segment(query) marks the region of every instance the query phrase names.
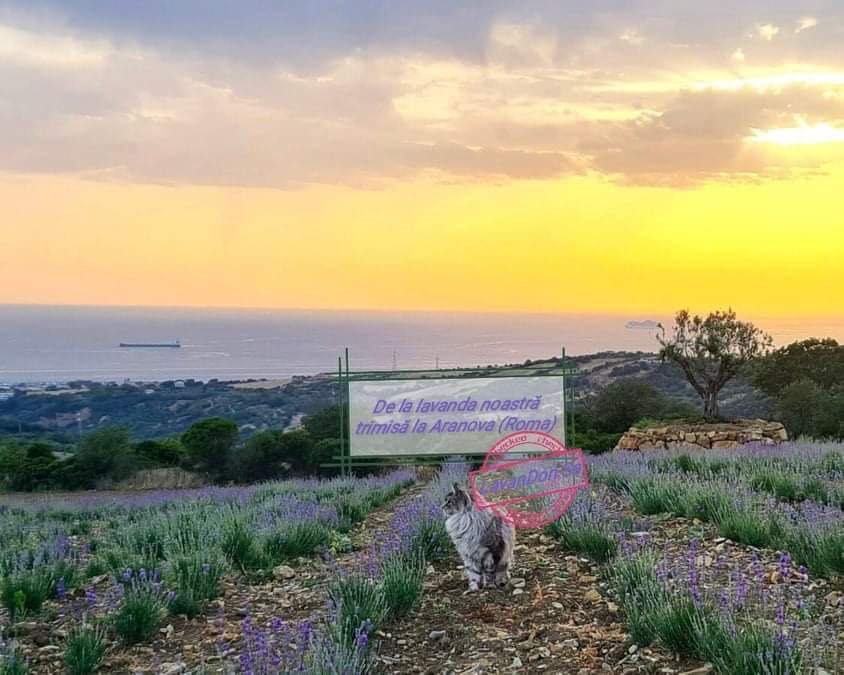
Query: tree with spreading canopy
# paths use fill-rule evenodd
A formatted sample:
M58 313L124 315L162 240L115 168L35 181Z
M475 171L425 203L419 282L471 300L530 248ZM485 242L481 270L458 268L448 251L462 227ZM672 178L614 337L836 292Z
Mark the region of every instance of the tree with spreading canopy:
M232 421L214 416L197 422L181 435L181 442L194 466L215 475L224 475L230 454L237 443L239 432L237 425Z
M738 374L741 368L751 361L768 353L772 346L772 338L751 323L738 320L734 310L711 312L707 317L693 316L685 309L676 313L671 337L667 337L665 329L660 323L661 333L657 334L657 339L661 346L660 357L663 361L669 361L680 367L691 385L703 401L704 417L716 420L719 416L718 395L725 385Z

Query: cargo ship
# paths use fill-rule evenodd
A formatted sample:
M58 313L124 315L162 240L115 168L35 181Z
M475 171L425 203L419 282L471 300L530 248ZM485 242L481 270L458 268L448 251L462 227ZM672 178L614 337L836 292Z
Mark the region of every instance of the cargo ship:
M181 348L180 340L176 340L175 342L169 343L120 343L118 347L125 348Z

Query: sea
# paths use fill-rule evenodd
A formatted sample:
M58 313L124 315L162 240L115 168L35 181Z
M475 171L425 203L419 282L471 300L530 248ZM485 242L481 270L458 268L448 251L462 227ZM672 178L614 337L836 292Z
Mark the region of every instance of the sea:
M351 370L442 368L515 363L559 355L563 347L570 356L613 350L656 352L655 328L627 328L627 321L670 321L670 316L341 311L0 305L0 385L38 384L88 380L107 382L150 382L193 378L199 380L287 379L293 376L336 371L338 358L348 347ZM778 345L809 337L833 337L844 343L844 317L825 319L752 319L770 333ZM120 348L120 343L164 343L180 341L181 348L137 349Z

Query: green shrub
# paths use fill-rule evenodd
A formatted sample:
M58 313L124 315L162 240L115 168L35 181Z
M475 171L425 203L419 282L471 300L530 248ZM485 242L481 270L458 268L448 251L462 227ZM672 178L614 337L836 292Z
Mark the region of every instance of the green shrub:
M223 523L221 544L224 555L231 564L243 572L260 568L263 563L263 558L257 544L257 540L253 531L242 519L235 517L230 517Z
M329 587L328 595L337 613L335 628L338 639L344 645L353 647L358 629L368 621L375 630L379 627L388 613L388 607L383 588L372 580L358 575L349 575L338 579Z
M765 515L748 508L730 507L721 511L718 517L718 528L721 536L743 544L758 547L764 547L776 540L781 533L781 529L777 522Z
M675 653L691 657L696 651L695 626L709 620L705 610L702 606L698 605L687 595L665 596L650 615L650 622L655 636L668 648Z
M328 545L331 539L331 530L323 524L318 522L302 522L289 525L269 535L264 542L264 551L267 557L273 564L290 559L311 554L321 547Z
M684 493L682 488L675 484L662 479L642 478L632 482L630 486L630 496L637 511L644 515L652 515L662 513L669 513L679 515L684 515L685 511Z
M193 554L179 557L171 561L170 574L174 595L169 604L169 611L174 614L184 614L190 619L201 613L207 602L218 597L222 578L225 572L225 565L211 552L198 552Z
M382 566L381 575L381 582L388 613L393 618L398 618L409 612L418 602L421 597L423 590L425 570L425 560L416 554L408 556L393 556Z
M565 516L553 523L547 529L548 533L558 539L567 550L586 555L597 562L605 562L614 557L618 549L617 539L613 531L605 524L601 522L575 522Z
M83 626L74 630L68 637L64 657L65 668L69 675L89 675L96 672L104 659L107 644L104 633L99 627Z
M9 613L10 621L14 622L32 614L40 613L43 603L54 595L56 580L51 569L44 567L37 567L30 570L24 570L4 577L0 589L3 605Z
M114 629L117 635L127 644L135 644L152 638L158 632L166 602L161 590L151 583L135 582L126 586L123 598L114 618Z

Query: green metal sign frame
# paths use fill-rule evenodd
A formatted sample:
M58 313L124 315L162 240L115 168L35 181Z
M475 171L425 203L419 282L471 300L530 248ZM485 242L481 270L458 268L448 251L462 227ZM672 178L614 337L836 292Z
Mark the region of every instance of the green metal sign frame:
M334 457L335 462L323 464L327 467L339 467L343 475L349 475L354 467L373 467L384 466L440 464L451 460L429 455L401 455L366 457L352 457L349 412L350 382L360 380L444 379L457 376L469 378L563 376L563 395L565 421L563 442L570 448L573 444L575 429L574 402L574 377L578 373L577 368L569 364L564 347L561 351L561 359L558 364L542 368L543 361L533 365L499 367L447 368L378 371L350 371L349 348L345 348L343 356L338 357L338 403L340 419L340 454ZM483 457L482 453L465 453L461 456L472 458Z

